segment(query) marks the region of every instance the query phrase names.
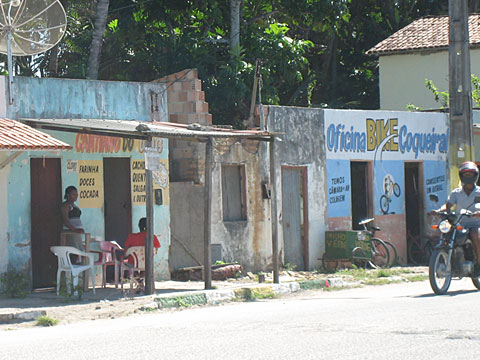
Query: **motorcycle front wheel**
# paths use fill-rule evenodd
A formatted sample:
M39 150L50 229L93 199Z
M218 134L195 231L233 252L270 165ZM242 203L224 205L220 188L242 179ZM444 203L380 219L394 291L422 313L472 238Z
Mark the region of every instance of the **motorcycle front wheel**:
M477 277L477 278L472 277L472 281L474 285L477 289L480 289L480 278Z
M430 284L435 294L440 295L446 294L450 285L452 277L451 272L451 268L447 270L448 254L444 249L435 249L430 258L429 267L429 276Z

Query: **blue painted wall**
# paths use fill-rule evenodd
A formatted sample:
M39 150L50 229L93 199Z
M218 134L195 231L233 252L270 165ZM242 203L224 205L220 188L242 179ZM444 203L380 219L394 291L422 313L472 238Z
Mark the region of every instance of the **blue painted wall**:
M14 119L27 118L92 118L145 121L151 121L152 93L158 100L159 110L153 116L158 120L167 120L166 95L165 85L158 83L109 82L97 81L26 78L16 77L14 89L14 105L6 107L7 116ZM12 163L8 175L8 202L7 206L9 239L8 246L9 266L20 269L30 269L31 251L29 244L31 231L30 210L30 157L53 157L61 159L62 173L62 195L66 186L73 185L78 186L78 173L68 173L66 164L70 161L93 160L101 160L105 157L127 157L132 161L144 159L141 146L136 145L133 151L122 151L106 153L76 151L75 146L76 133L46 131L55 137L73 146L73 150L61 152L25 152ZM156 279L169 279L168 262L168 249L170 241L170 215L168 193L168 184L164 191L164 204L154 206L155 220L154 233L159 237L161 248L155 258L155 271ZM104 237L104 224L103 207L82 209L82 220L89 233ZM138 231L137 220L145 215L145 206L132 204L132 231ZM162 149L160 157L168 171L168 141L161 139L157 144Z

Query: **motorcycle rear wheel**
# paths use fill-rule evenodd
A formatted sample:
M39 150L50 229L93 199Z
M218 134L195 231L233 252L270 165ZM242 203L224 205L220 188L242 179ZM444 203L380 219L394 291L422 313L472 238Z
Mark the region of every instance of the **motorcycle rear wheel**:
M452 277L451 270L447 272L448 253L443 249L435 249L430 258L429 267L429 278L430 284L434 292L438 295L442 295L446 294L450 285Z

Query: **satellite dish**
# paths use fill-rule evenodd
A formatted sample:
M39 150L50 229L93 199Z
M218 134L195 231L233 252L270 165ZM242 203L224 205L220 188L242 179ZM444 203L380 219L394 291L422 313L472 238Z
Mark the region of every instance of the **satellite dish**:
M12 56L27 56L42 53L48 50L57 44L61 39L65 32L67 23L65 11L59 0L0 0L0 53L8 54L8 63L10 104L13 103L11 88L13 84L13 73Z

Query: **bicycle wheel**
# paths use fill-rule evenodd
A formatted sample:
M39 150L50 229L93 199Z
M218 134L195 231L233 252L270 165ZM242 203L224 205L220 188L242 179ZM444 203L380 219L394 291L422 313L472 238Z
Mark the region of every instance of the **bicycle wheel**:
M385 196L387 195L382 195L380 199L380 207L383 214L388 214L389 206L389 199Z
M387 246L384 241L378 238L372 238L372 259L369 263L372 267L377 268L388 268L390 260L390 255Z
M418 238L411 241L407 249L410 262L416 265L424 265L428 262L431 255L433 251L433 246L429 240L425 243L424 247L422 247L422 239Z
M389 267L391 267L397 264L398 264L398 253L396 248L393 243L392 243L388 241L384 240L385 245L386 244L389 251L390 258Z
M401 191L400 187L396 182L393 186L393 192L396 197L399 197L401 193Z
M366 268L367 263L366 258L367 260L367 257L364 250L363 249L359 247L355 247L352 251L352 263L358 268Z

